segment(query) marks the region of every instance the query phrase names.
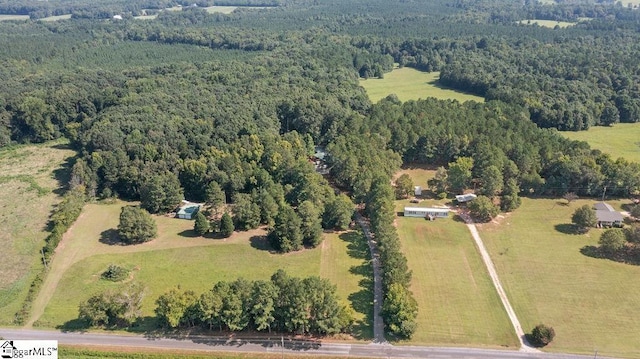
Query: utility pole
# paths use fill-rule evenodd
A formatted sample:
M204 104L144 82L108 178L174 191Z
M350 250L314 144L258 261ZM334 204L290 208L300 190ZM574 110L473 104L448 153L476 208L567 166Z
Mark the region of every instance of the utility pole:
M604 202L606 192L607 186L604 186L602 198L602 202Z

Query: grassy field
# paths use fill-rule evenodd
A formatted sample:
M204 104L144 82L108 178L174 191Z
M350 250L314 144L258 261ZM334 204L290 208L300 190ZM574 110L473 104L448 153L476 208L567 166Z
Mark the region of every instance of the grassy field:
M398 217L396 223L408 264L413 273L412 289L419 306L418 329L411 343L418 344L452 345L469 346L517 347L518 340L499 299L467 228L462 222L456 221L451 214L449 219L441 219L431 222L418 218ZM410 175L415 184L426 186L426 181L434 176L435 170L417 166L410 166L398 172L396 176L406 173ZM449 200L426 199L419 204L413 204L406 200L396 201L396 211L401 212L404 206L444 206Z
M637 335L640 331L640 322L635 314L640 306L640 267L591 257L580 253L583 247L596 245L602 231L594 228L586 235L566 234L573 211L583 204L591 204L596 201L578 200L569 206L561 204L563 200L525 198L521 207L501 220L499 224L480 225L479 230L495 264L501 280L525 332L530 331L536 324L543 323L553 326L556 332L556 338L545 350L563 352L593 353L597 350L598 354L634 358L640 357L640 341ZM625 202L609 201L615 207L619 208Z
M557 26L561 28L566 28L572 26L574 26L576 23L560 21L546 20L528 19L524 19L526 20L521 20L517 22L520 24L531 25L536 24L542 27L553 28Z
M0 221L2 230L0 232L0 246L3 254L0 263L0 324L11 324L13 315L18 309L26 294L34 270L39 264L40 252L47 234L46 229L49 216L53 208L60 200L59 195L53 192L59 190L64 174L63 166L75 153L67 148L65 142L56 142L43 145L18 146L0 150Z
M418 328L411 343L415 344L504 347L517 348L518 340L498 297L466 226L451 219L441 219L431 222L418 218L399 217L397 222L403 250L408 260L409 268L414 272L411 288L419 305Z
M34 303L34 308L45 308L39 312L34 309L32 321L38 320L35 325L49 327L63 325L77 318L78 304L97 292L124 285L100 280L100 273L113 263L132 269L133 278L144 283L148 287L143 305L143 316L153 317L154 303L158 296L176 286L201 293L213 286L216 281L225 280L230 281L240 277L248 279L268 279L279 267L287 270L290 275L298 276L323 275L336 283L342 300L349 305L353 300L360 322L358 326L363 338L370 337L370 329L364 321L368 313L359 308L356 301L366 300L367 287L361 287L361 282L368 273L351 269L369 263L365 258L355 257L348 250L358 233L328 234L325 243L319 248L283 255L271 253L263 235L267 233L262 229L237 233L226 240L196 237L192 233L193 222L160 216L155 217L158 227L159 237L150 242L135 246L123 246L111 243L122 203L109 204L89 204L62 241L40 295ZM141 330L152 329L155 324L152 319L145 321Z
M168 358L177 359L281 359L283 356L279 353L210 352L204 352L196 350L178 350L125 347L97 346L75 346L61 345L59 348L59 354L60 358L71 359L87 359L100 358L123 359L164 359ZM284 357L288 359L301 358L309 359L313 355L305 352L293 354L286 353ZM324 359L341 359L344 357L323 355Z
M395 174L394 180L403 174L408 174L411 178L415 186L421 186L424 190L427 186L427 181L435 176L436 170L435 168L418 165L408 165L403 167L400 171Z
M440 87L436 82L439 77L439 72L433 72L429 73L416 70L412 68L405 67L403 68L395 69L391 72L384 75L384 79L369 78L360 80L360 85L365 88L371 101L375 103L381 99L391 94L395 94L401 101L414 100L422 98L434 97L440 99L453 99L461 102L470 101L484 102L484 98L473 95L467 94L453 90Z
M26 20L30 19L30 16L28 15L12 15L0 14L0 21L15 20Z
M203 8L209 13L218 13L229 14L236 10L238 6L211 6Z
M559 132L564 136L570 139L588 142L592 148L598 149L610 155L615 159L622 157L630 161L640 162L640 123L620 123L609 127L598 126L592 127L587 131L567 132Z
M52 16L39 19L39 20L44 21L54 21L71 19L72 14L66 14L64 15Z

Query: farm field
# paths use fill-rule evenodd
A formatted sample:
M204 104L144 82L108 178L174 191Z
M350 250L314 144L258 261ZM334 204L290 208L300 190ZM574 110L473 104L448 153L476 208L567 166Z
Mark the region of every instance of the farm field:
M0 263L0 325L7 325L12 323L14 315L24 300L34 271L40 264L40 250L48 233L46 229L49 216L54 207L61 199L58 193L66 164L76 153L67 148L67 142L57 141L41 145L30 145L11 147L0 150L0 221L2 228L0 232L0 246L3 254Z
M566 28L572 26L573 26L577 23L561 21L548 20L526 19L518 21L519 24L530 25L536 24L542 27L553 28L557 26L561 28Z
M15 20L26 20L30 19L30 16L28 15L14 15L0 14L0 21Z
M398 217L397 222L403 250L407 258L409 267L413 274L411 289L419 305L418 329L411 341L412 344L422 344L501 347L518 348L518 340L467 228L464 224L453 219L440 219L430 222L420 218Z
M415 100L422 98L434 97L440 99L445 99L457 100L461 102L470 101L484 102L483 98L475 95L467 94L453 90L440 87L436 82L439 77L439 72L433 72L429 73L416 70L408 67L394 69L389 73L384 74L384 79L371 78L367 79L361 79L360 84L366 91L371 101L375 103L381 99L391 94L397 95L398 99L402 101Z
M412 290L419 306L418 329L410 343L415 344L457 345L462 346L468 345L517 348L518 340L467 228L462 222L455 220L452 213L448 219L440 219L430 222L420 218L398 217L397 222L398 233L401 239L403 252L407 258L409 267L413 271ZM415 184L426 182L436 172L430 169L414 167L400 170L395 176L405 173L410 175ZM402 212L404 206L444 206L449 200L436 200L428 199L414 205L407 200L396 201L396 212Z
M601 151L610 155L614 159L622 157L629 161L640 162L640 123L619 123L610 127L598 126L592 127L587 131L577 131L559 132L564 136L570 139L588 142L592 148L601 150ZM615 141L610 140L615 137Z
M593 204L595 200L578 200L567 206L562 204L563 200L524 198L522 206L496 223L479 225L479 231L495 265L503 285L526 333L541 322L554 327L557 336L545 351L572 352L593 354L596 349L599 355L635 358L640 357L640 347L637 335L640 330L640 322L634 314L640 304L640 267L587 256L581 253L581 249L587 246L596 246L602 230L593 229L586 235L566 234L573 213L580 205ZM618 209L626 201L607 201Z
M39 20L44 21L55 21L62 20L71 19L72 14L66 14L64 15L52 16L39 19Z
M211 288L216 281L225 280L230 281L242 277L248 279L268 279L278 268L285 268L290 275L301 277L324 274L331 279L342 278L336 282L341 298L345 304L350 304L349 296L362 290L359 286L362 275L350 273L350 267L368 263L365 259L351 259L346 251L340 250L349 245L340 235L328 234L324 246L314 249L283 255L271 253L264 237L266 233L263 229L237 233L225 240L193 236L193 222L160 216L154 217L158 225L159 237L150 242L135 246L123 246L111 243L118 220L122 201L114 204L88 204L74 225L66 234L38 299L34 304L34 308L45 308L42 315L34 310L33 317L36 326L54 327L64 325L73 328L79 304L95 293L127 284L109 282L100 279L100 274L111 264L116 264L132 269L133 278L145 284L147 288L142 310L147 319L139 330L154 329L153 311L157 297L175 286L200 293ZM342 263L329 272L321 273L321 262ZM368 332L367 326L360 322L363 333ZM358 319L362 320L367 313L362 313Z

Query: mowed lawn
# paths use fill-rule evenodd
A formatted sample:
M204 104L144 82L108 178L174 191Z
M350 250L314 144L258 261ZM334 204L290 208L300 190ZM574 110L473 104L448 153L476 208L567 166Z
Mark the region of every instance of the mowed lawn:
M441 87L437 83L440 72L434 72L428 73L407 67L395 69L389 73L385 73L383 79L372 78L360 80L360 85L364 87L371 101L375 103L391 94L395 94L399 100L404 101L422 99L432 97L445 100L448 99L457 100L461 102L470 101L484 102L484 98Z
M568 206L561 204L564 200L525 198L521 207L495 224L481 225L479 231L492 257L503 285L526 333L541 322L554 327L557 338L544 350L562 352L593 353L596 349L599 355L640 358L640 321L637 314L640 303L640 267L587 256L580 252L584 246L596 246L602 230L593 229L586 235L566 234L573 212L581 205L595 203L595 200L578 200ZM614 207L619 208L623 201L609 201Z
M147 289L142 309L143 316L152 317L156 298L170 289L176 287L201 293L211 288L215 282L223 280L231 281L241 277L249 280L268 279L280 267L293 276L303 277L320 274L336 283L341 300L347 305L351 305L351 294L360 294L363 290L360 285L363 275L350 269L369 262L361 258L355 258L346 250L350 243L341 235L327 233L323 246L283 255L272 253L264 237L266 233L263 229L236 233L226 240L196 237L192 234L193 222L160 216L154 217L158 225L159 237L151 242L135 246L124 246L108 243L117 225L119 212L123 202L112 204L89 204L66 236L53 262L60 267L51 269L50 277L59 272L59 282L55 283L47 278L43 290L51 290L50 298L45 298L37 305L45 307L44 313L40 316L35 325L49 327L71 324L78 314L78 305L92 295L108 289L115 289L127 284L110 282L100 279L100 274L112 263L132 269L132 279L145 283ZM146 320L141 330L153 329L154 319ZM368 330L366 323L360 323L360 328L365 338ZM365 319L366 313L356 310L356 314L361 322ZM320 270L323 262L325 267L334 266L331 270Z
M429 221L420 218L398 217L397 223L403 251L407 258L409 267L413 273L411 289L419 305L418 328L410 343L414 344L503 347L518 348L518 341L514 331L466 226L452 218Z
M592 148L601 150L601 151L610 155L615 159L622 157L629 161L640 162L640 123L618 123L610 127L600 126L595 126L586 131L568 132L559 132L569 139L588 142Z
M47 223L52 210L61 199L57 193L65 175L64 165L76 153L68 148L65 142L58 141L40 145L24 145L7 148L0 150L0 213L0 248L2 248L2 259L0 259L0 325L7 325L11 324L26 295L31 280L35 271L40 265L40 252L47 234Z

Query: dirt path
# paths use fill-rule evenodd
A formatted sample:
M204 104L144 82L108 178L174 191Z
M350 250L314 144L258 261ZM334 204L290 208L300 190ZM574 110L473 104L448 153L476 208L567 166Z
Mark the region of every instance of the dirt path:
M496 290L514 328L521 345L520 351L535 352L539 351L529 344L525 337L525 334L519 321L500 282L497 272L486 248L472 219L465 213L459 212L460 217L464 220L472 236L481 255L483 261L487 269L493 284Z
M166 228L167 221L181 221L176 219L156 217L158 224L158 238L146 243L131 246L104 243L100 241L100 233L107 229L113 229L117 227L118 215L106 215L105 212L113 211L117 214L124 203L112 205L89 204L84 207L80 216L64 235L49 265L49 269L41 289L33 303L29 319L25 324L25 328L31 328L36 321L42 316L60 281L68 269L78 262L94 255L103 254L132 253L167 249L218 245L222 242L230 242L246 240L254 236L264 236L267 232L263 229L257 229L244 232L236 232L231 237L224 240L212 240L199 237L189 238L183 238L173 232L193 228L193 222L189 221L171 223L171 224L180 223L180 228Z
M369 224L360 214L356 212L356 221L363 231L367 239L371 255L372 261L374 280L374 312L373 317L374 321L373 326L374 338L373 342L380 344L388 344L384 336L384 323L381 314L383 298L381 273L379 255L376 243L369 229Z

